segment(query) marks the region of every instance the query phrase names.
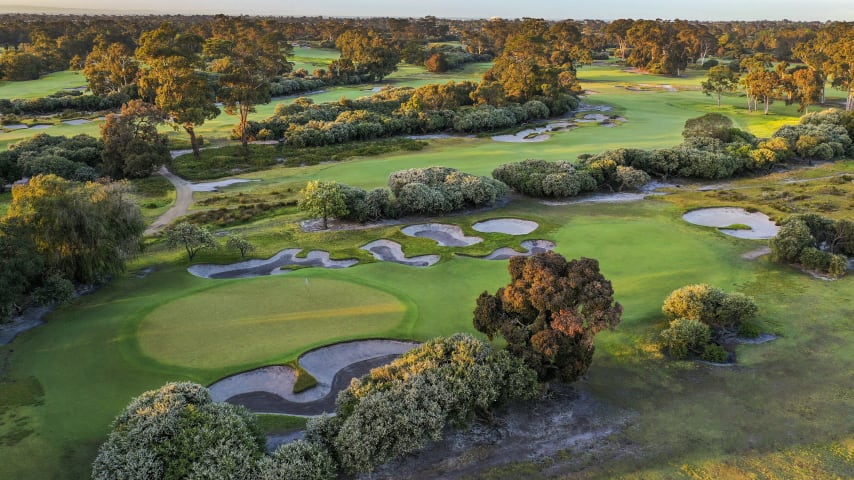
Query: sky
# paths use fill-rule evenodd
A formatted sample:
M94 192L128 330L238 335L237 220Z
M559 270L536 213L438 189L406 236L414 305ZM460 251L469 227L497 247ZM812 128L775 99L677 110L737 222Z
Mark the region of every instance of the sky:
M149 0L140 1L118 0L0 0L0 12L19 11L30 11L53 7L110 13L209 13L298 16L307 15L339 16L343 17L364 16L419 17L427 15L449 18L482 18L497 17L508 18L531 17L553 19L590 19L643 18L647 19L732 20L782 19L797 20L854 20L854 2L850 0L718 0L701 2L690 0L542 0L535 2L499 0L488 1L468 0L314 0L306 1L284 0Z

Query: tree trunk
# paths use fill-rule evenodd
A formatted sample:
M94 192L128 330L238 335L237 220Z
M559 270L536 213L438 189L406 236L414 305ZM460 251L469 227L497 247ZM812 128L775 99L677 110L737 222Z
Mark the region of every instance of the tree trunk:
M323 228L324 230L328 229L328 217L325 215L323 215Z
M239 107L240 122L241 134L241 142L244 150L248 149L248 139L246 130L248 121L248 116L250 108L242 103Z
M765 97L764 108L764 115L768 115L769 111L770 103L770 96L766 95Z
M190 137L192 151L194 156L196 160L200 160L200 151L194 129L193 125L184 125L183 127Z
M721 101L722 93L723 92L719 91L717 93L717 106L720 107L721 105Z

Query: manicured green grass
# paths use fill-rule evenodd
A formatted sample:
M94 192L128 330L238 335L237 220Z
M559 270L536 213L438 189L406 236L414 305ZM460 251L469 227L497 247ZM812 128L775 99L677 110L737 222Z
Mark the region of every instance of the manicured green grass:
M285 415L267 414L258 414L256 417L260 428L263 433L267 435L284 433L305 428L307 421L307 417L297 417Z
M394 336L404 322L406 307L392 295L353 283L324 279L305 280L300 277L273 277L223 282L212 281L212 289L159 306L146 316L140 324L137 335L143 354L164 363L200 369L269 364L293 357L310 345L348 338Z
M79 71L61 71L48 74L37 80L23 81L14 82L10 81L4 81L0 82L0 98L9 99L19 99L44 97L65 89L71 89L79 87L85 87L87 83L85 76Z

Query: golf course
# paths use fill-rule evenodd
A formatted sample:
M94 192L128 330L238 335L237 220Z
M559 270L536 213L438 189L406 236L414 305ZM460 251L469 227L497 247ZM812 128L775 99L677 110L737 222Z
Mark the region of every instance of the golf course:
M798 105L773 102L769 114L748 111L742 94L725 95L721 107L699 89L706 71L691 68L678 77L645 74L610 60L582 66L578 72L584 111L564 116L575 127L550 132L543 142L502 142L491 139L495 133L390 140L386 151L340 156L316 164L288 165L288 145L250 144L250 157L233 154L239 147L228 137L237 119L224 113L195 129L208 142L199 161L186 152L168 167L175 175L193 182L227 179L252 180L194 194L187 218L203 218L221 245L233 233L255 245L247 258L267 259L286 249L327 252L332 260L357 260L343 269L297 263L262 275L239 278L204 278L187 271L193 265L225 265L245 261L238 252L223 248L200 251L190 262L183 249L168 248L161 233L144 238L144 250L108 283L47 313L43 324L20 334L0 351L0 479L88 479L93 461L116 416L134 397L173 380L207 384L264 366L297 365L300 356L320 347L356 340L385 339L421 342L462 331L486 339L471 323L478 296L508 284L507 260L477 259L505 246L524 254L523 241L548 240L564 258L596 258L624 310L618 328L596 335L594 362L562 405L570 424L595 432L595 440L568 441L543 454L507 450L513 434L491 444L471 441L465 453L443 444L456 463L440 465L418 455L373 474L373 478L591 478L668 479L782 478L825 479L854 477L854 284L850 274L832 282L752 253L769 241L739 238L683 220L683 213L704 207L737 207L766 214L774 223L786 219L794 205L836 219L854 220L854 161L847 159L710 182L671 178L632 201L589 200L583 195L566 202L547 202L513 192L495 205L443 215L412 216L362 225L337 221L327 230L302 228L306 215L296 206L300 191L311 181L337 182L366 189L384 187L391 172L439 165L486 177L499 165L530 159L576 162L579 155L620 148L667 148L681 143L685 121L709 113L723 113L737 127L762 138L799 121ZM737 345L733 364L671 359L659 348L661 330L667 326L661 303L675 288L702 283L753 297L759 309L756 322L773 341ZM437 74L409 64L375 84L337 86L304 95L317 103L370 96L373 89L480 79L489 63L473 63L460 70ZM176 192L165 178L131 180L134 197L148 225L172 206ZM0 83L1 98L34 97L83 84L78 74L63 71L36 81ZM42 132L56 135L97 134L101 119L76 126L54 121L49 129L5 129L0 132L0 149ZM483 239L470 245L444 246L431 237L403 232L404 227L432 223L457 226L461 235ZM380 261L363 247L379 239L398 243L406 257L438 255L431 267ZM297 47L291 62L310 71L337 59L337 51ZM475 223L495 219L518 219L537 223L534 229L519 235L473 229ZM273 436L300 428L304 418L261 415L265 432ZM264 120L293 96L258 106L249 120ZM186 134L161 127L174 150L187 147ZM591 112L622 118L615 126L582 121ZM835 106L844 100L842 93L828 88L825 106ZM0 193L0 211L5 212L12 196ZM243 205L266 205L245 214L236 213Z

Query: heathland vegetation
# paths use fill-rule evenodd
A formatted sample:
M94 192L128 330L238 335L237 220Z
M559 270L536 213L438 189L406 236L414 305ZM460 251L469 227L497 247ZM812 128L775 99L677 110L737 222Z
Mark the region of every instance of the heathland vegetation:
M0 195L0 315L18 318L0 331L8 346L0 347L0 478L329 478L366 473L375 477L590 478L852 477L850 304L854 175L849 60L853 29L848 23L492 20L178 17L65 17L10 15L0 25L1 178L18 184ZM253 398L314 394L336 382L302 362L314 348L363 339L407 340L421 344L321 400L328 416L261 415ZM781 226L775 239L751 240L724 235L750 226L700 227L681 220L687 210L713 205L766 213ZM222 381L267 365L291 373L292 391L222 394ZM20 333L37 306L56 308L40 327ZM304 439L265 449L265 440L305 429ZM174 203L182 209L160 228L155 221ZM163 164L179 175L174 184L153 173ZM526 228L484 229L485 219Z

